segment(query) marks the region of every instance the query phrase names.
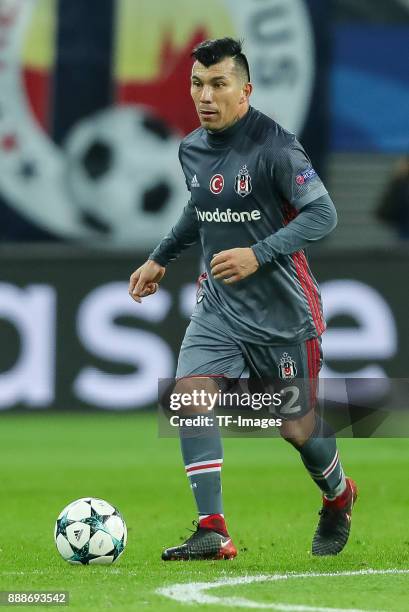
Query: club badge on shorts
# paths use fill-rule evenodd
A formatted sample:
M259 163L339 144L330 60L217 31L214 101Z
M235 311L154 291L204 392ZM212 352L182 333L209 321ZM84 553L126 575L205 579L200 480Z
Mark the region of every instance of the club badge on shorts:
M252 184L251 177L248 170L245 164L240 170L235 180L235 189L236 193L242 197L245 197L251 193L252 189Z
M297 374L297 370L295 362L289 354L285 352L282 356L279 363L278 367L279 371L279 375L281 379L286 380L294 378Z

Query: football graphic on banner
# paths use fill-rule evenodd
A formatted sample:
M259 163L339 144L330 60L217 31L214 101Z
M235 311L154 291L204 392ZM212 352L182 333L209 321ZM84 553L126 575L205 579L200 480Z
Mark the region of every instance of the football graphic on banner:
M67 155L66 176L68 189L84 223L97 236L110 239L113 244L133 244L139 248L148 249L167 233L174 221L175 211L180 211L186 200L186 186L182 175L175 163L178 157L179 140L162 121L154 118L146 111L137 107L116 107L97 114L76 124L67 138L65 149Z

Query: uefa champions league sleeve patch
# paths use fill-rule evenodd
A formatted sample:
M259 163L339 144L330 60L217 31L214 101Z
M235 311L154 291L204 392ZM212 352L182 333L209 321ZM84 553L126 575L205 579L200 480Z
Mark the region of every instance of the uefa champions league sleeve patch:
M298 186L299 185L303 185L311 180L316 177L317 177L317 173L316 172L313 168L310 168L305 171L297 175L295 180Z

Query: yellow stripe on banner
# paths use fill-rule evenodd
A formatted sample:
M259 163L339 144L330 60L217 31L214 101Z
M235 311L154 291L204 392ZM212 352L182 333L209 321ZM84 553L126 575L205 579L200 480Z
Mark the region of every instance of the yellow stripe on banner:
M230 15L224 0L208 0L204 3L190 0L117 0L117 20L115 66L116 77L120 80L136 79L141 80L147 80L155 77L158 72L161 46L165 35L169 34L171 40L176 49L181 49L188 43L192 36L199 28L205 29L212 38L237 35Z
M22 60L25 65L32 68L43 69L48 69L54 63L55 53L55 34L56 22L57 0L37 0L33 9L32 17L27 30L22 52Z

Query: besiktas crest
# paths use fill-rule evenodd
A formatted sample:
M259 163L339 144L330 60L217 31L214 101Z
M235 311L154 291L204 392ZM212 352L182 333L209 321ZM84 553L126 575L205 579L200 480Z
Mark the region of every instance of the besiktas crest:
M280 378L284 380L294 378L297 374L297 370L295 362L289 354L285 352L282 356L278 365L279 373Z
M245 197L251 193L252 189L252 180L246 165L244 165L240 170L235 180L235 189L236 193L242 197Z

